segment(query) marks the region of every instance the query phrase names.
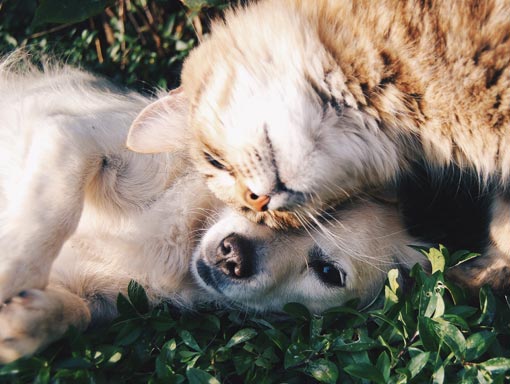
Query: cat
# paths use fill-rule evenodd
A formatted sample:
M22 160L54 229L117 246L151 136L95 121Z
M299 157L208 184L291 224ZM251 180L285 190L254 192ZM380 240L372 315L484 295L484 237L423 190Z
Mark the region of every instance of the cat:
M378 193L381 187L396 185L414 161L423 161L435 178L444 178L448 167L475 173L484 184L498 191L492 208L493 222L490 232L493 245L484 265L499 265L510 276L510 208L507 190L510 171L510 3L504 0L429 1L423 0L342 1L332 0L263 0L227 12L224 18L213 23L211 33L190 55L184 64L181 89L149 106L135 120L127 141L128 147L139 152L159 152L171 149L175 142L188 141L195 167L206 176L209 187L217 197L255 221L275 228L304 226L316 223L345 199L362 191ZM189 111L188 124L181 130L170 130L166 122L176 100Z
M361 306L370 304L383 287L387 272L393 268L408 270L417 262L425 264L425 258L406 244L425 244L406 233L395 205L361 197L352 200L331 216L321 232L312 228L283 232L253 222L226 206L209 192L202 177L193 169L184 143L170 153L144 156L127 150L124 145L129 127L135 115L152 101L148 97L117 88L104 79L70 67L46 65L42 71L31 64L21 51L2 61L0 69L0 248L0 364L35 352L62 336L70 325L82 330L90 324L105 321L115 315L117 294L125 292L130 280L135 278L145 289L152 306L166 300L184 311L207 305L216 308L235 308L256 312L280 311L287 301L300 302L316 313L359 296ZM175 108L172 123L176 127L185 123L187 111Z

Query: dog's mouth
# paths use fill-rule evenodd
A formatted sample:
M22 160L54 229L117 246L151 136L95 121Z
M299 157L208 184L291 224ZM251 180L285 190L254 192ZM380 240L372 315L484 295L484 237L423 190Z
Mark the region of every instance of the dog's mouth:
M214 289L218 293L223 294L222 290L218 281L217 271L207 265L205 261L201 259L196 261L196 270L198 275L206 286Z

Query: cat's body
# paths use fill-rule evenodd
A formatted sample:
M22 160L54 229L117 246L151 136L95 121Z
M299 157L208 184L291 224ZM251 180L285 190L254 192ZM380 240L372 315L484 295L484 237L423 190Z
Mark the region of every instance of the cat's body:
M438 2L384 0L376 3L369 1L317 1L278 0L260 2L227 14L224 22L214 23L210 37L192 52L185 64L182 78L185 98L189 104L192 141L196 152L195 162L203 172L213 174L219 180L218 170L207 164L202 152L206 152L232 173L232 182L260 196L269 195L268 212L296 208L294 199L318 207L367 187L394 181L412 159L423 158L438 168L451 164L473 169L483 178L498 178L504 186L510 173L510 2L502 0ZM235 201L238 206L251 206L237 195L225 196L212 180L209 184L222 200ZM291 193L278 199L286 187Z
M504 193L510 176L510 2L505 0L461 1L335 1L265 0L227 13L224 20L213 24L211 35L187 58L182 75L183 92L172 95L147 109L134 124L128 144L132 149L149 152L171 149L171 140L165 140L165 135L189 138L196 167L208 177L208 185L217 196L252 219L273 226L299 226L312 222L350 195L396 182L414 160L421 160L441 178L445 167L454 166L472 171L485 183L492 182ZM505 230L510 220L505 197L497 199L491 233L504 269L510 263L510 233ZM176 100L188 105L190 132L167 132L164 106ZM152 143L140 140L145 134L153 137Z

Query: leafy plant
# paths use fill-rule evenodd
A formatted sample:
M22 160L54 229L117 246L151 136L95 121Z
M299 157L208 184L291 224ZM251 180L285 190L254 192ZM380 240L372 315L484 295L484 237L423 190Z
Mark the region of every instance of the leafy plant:
M178 85L182 62L190 50L207 31L209 20L227 4L227 0L186 0L182 2L175 0L43 0L7 0L0 3L0 53L4 55L17 48L28 47L33 55L46 55L55 56L70 64L84 67L94 72L101 73L121 83L146 91L152 90L155 86L163 88L172 88Z
M119 295L117 304L120 316L108 327L90 331L84 335L70 329L65 339L49 348L39 356L19 360L0 369L0 381L15 383L30 382L47 383L51 382L202 383L301 383L305 382L340 383L374 382L383 383L431 382L435 383L506 382L510 379L510 305L504 298L495 297L487 287L482 289L476 301L445 277L445 271L454 264L474 255L467 252L456 252L451 256L445 248L422 250L432 264L433 274L426 273L418 264L410 273L414 282L406 293L400 288L397 270L390 272L385 291L380 298L380 307L360 312L354 302L328 311L319 316L310 314L306 308L295 303L285 306L287 317L269 320L235 312L207 312L180 313L167 304L149 311L146 294L135 281L130 284L127 297Z

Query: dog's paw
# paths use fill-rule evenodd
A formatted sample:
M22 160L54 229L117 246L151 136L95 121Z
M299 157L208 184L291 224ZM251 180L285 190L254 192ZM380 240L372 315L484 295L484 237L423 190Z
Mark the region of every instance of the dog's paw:
M0 262L0 304L10 300L15 297L21 292L25 292L31 289L44 289L47 285L51 263L42 263L32 262L29 260L13 261L5 260L5 259Z
M30 355L63 335L69 325L64 318L64 303L58 296L45 291L32 289L23 292L4 303L0 309L0 363L10 362L20 357Z

